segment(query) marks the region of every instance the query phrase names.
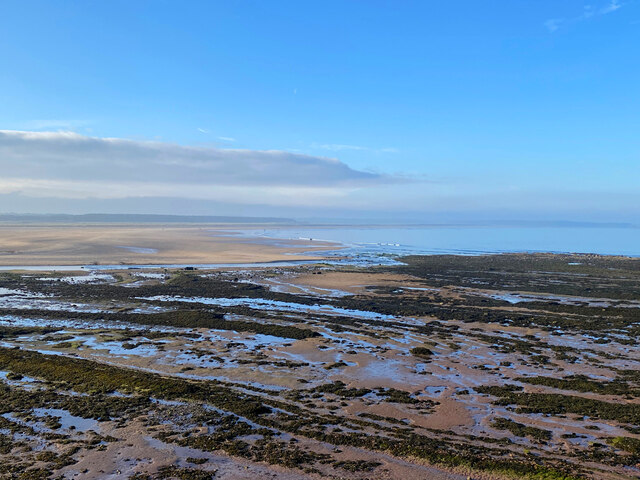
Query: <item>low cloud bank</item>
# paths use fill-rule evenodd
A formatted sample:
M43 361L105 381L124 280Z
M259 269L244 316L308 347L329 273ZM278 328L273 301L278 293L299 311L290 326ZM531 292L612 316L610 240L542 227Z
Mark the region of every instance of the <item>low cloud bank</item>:
M96 195L96 190L104 190L99 196L115 197L157 195L166 190L173 195L181 191L180 196L202 198L219 196L213 192L228 194L242 192L249 194L251 186L263 195L315 194L334 196L349 190L394 182L391 177L355 170L336 159L279 151L261 151L184 146L170 143L137 141L124 139L90 137L71 132L36 132L0 130L0 168L3 173L0 183L0 193L17 192L79 198Z

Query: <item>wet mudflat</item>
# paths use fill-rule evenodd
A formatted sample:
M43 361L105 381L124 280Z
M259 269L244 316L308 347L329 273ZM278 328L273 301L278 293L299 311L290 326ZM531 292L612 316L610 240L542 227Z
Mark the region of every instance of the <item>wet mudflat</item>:
M586 255L510 254L473 257L445 256L407 257L404 265L364 269L352 266L307 265L207 270L107 271L85 275L73 272L0 272L0 474L10 478L365 478L558 478L634 478L640 476L640 353L636 346L640 323L640 260Z

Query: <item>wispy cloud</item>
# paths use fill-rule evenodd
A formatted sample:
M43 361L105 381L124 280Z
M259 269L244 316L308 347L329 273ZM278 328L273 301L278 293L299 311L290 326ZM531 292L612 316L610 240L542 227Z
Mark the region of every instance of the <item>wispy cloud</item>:
M597 7L589 4L585 5L581 14L573 17L565 18L553 18L546 20L543 24L546 29L551 33L555 32L563 25L580 22L600 16L609 14L618 10L624 6L619 0L608 0L608 2Z
M544 22L545 29L546 27L549 32L555 32L560 26L563 21L562 19L549 19Z
M236 142L236 139L232 137L224 136L218 136L217 139L224 142ZM197 131L203 134L207 134L211 133L211 131L207 129L199 127L198 126Z
M599 13L601 14L605 14L610 13L619 9L622 7L622 3L621 5L618 0L610 0L609 4L602 8L601 9Z
M24 122L22 125L24 129L31 130L75 130L86 126L90 124L90 122L84 120L70 119L37 119Z
M364 146L345 144L326 144L312 143L311 146L312 149L317 149L330 151L334 152L347 151L367 151L371 152L392 153L397 153L399 150L395 148L373 148Z
M339 151L352 150L359 151L364 150L368 150L368 148L362 146L342 144L321 144L313 143L310 148L319 149L333 151L337 152Z

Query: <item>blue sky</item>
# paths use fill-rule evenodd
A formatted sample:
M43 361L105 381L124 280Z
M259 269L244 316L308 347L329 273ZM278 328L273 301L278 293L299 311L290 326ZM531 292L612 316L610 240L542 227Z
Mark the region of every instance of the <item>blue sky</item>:
M172 1L6 1L0 7L0 130L61 133L32 148L42 137L22 136L17 147L14 134L7 132L0 165L5 173L0 181L0 211L147 211L161 208L169 213L282 214L298 216L383 215L446 219L468 217L553 219L638 220L640 210L640 1L551 0L471 1L176 2ZM129 162L154 173L165 147L177 158L207 165L207 173L177 180L170 170L131 182ZM46 168L73 157L86 175L74 175L78 170ZM266 163L271 171L258 186L252 178L265 168L264 151L280 152ZM102 138L122 140L115 154ZM244 151L240 164L235 153L220 157L231 149ZM133 154L151 145L140 158ZM200 177L197 187L191 188L193 177ZM181 170L181 159L171 163Z

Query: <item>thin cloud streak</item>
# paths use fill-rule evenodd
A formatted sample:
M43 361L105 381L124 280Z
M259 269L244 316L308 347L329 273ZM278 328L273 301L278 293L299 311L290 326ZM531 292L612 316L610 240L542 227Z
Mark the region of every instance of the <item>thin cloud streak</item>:
M57 130L72 131L76 129L88 126L91 122L83 120L71 119L37 119L23 123L23 128L30 130L34 130L38 131L45 130Z
M543 24L546 29L551 33L555 32L563 25L581 22L592 18L609 14L618 10L624 6L617 0L609 0L609 2L599 8L595 8L591 5L584 5L583 13L575 17L569 18L553 18L546 20Z
M345 151L367 151L371 152L392 153L397 153L399 150L395 148L382 148L378 149L364 146L344 144L324 144L312 143L310 148L336 152Z
M562 19L549 19L544 22L544 26L546 27L549 32L555 32L560 26L563 21Z

